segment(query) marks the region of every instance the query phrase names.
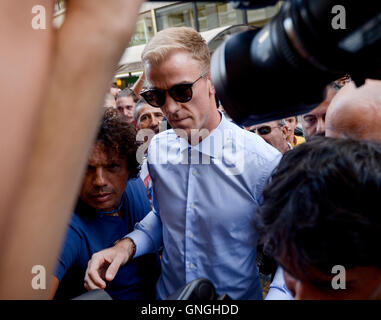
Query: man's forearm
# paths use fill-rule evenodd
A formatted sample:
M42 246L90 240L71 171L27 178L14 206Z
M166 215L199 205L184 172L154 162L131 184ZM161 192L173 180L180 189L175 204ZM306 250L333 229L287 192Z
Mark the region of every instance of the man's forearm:
M37 6L44 7L47 18L51 16L53 11L53 3L49 0L25 0L21 1L3 0L0 3L0 37L1 41L0 78L0 116L1 120L0 149L4 153L0 163L0 256L3 251L1 247L8 234L8 228L13 217L11 213L18 198L19 187L24 183L23 178L32 148L31 147L36 131L39 114L52 62L54 33L52 28L42 29L33 29L31 22L35 15L31 9Z
M118 240L114 245L114 246L119 247L125 252L127 252L127 256L126 254L127 259L123 262L125 263L134 257L134 256L136 252L136 245L134 241L130 238L129 237L125 237L125 238Z
M138 257L142 255L156 251L161 247L163 242L162 235L162 223L160 218L152 210L146 217L135 226L135 230L124 237L132 239L136 246L136 252L134 257Z
M46 291L33 289L25 279L30 277L32 266L43 265L49 274L53 273L57 257L68 221L78 193L88 155L101 115L103 98L118 61L129 41L140 5L139 1L131 1L128 16L131 25L125 25L126 30L110 22L119 16L110 17L108 27L107 13L100 10L93 13L91 3L104 7L111 4L97 0L92 2L86 1L70 1L65 22L57 34L55 49L55 58L47 94L42 109L38 133L35 140L33 153L29 160L26 179L13 212L15 216L6 245L6 249L0 271L0 298L46 298ZM88 13L82 9L90 9ZM104 20L97 20L98 16Z
M144 85L145 80L145 76L144 71L139 77L137 81L134 84L132 88L132 89L138 97L140 97L140 93Z

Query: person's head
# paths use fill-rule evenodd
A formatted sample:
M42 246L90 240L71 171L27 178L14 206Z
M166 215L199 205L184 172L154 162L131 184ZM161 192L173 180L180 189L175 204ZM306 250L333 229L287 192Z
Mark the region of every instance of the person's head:
M309 143L303 144L284 155L263 191L263 201L258 210L256 225L260 234L260 241L264 247L264 252L270 255L283 267L287 286L297 299L358 299L381 298L381 257L379 253L379 244L381 240L381 216L378 209L381 190L381 145L373 142L356 141L348 139L338 139L315 137ZM346 269L346 290L335 290L332 284L335 274L332 270L339 265Z
M215 90L211 81L209 72L210 64L210 53L207 43L198 32L191 28L181 27L165 29L156 34L146 46L142 54L142 60L149 89L140 94L154 107L160 107L173 129L184 129L190 138L191 129L206 129L210 131L217 127L220 119L215 100Z
M84 203L93 208L104 211L108 211L113 210L119 206L128 178L137 177L139 170L139 165L136 159L136 153L138 146L136 139L136 130L132 125L125 122L122 115L115 110L108 108L105 112L97 138L90 155L86 172L84 178L80 193L80 198Z
M254 126L248 127L246 129L261 136L265 141L277 149L283 154L290 149L290 148L287 142L287 134L289 130L284 119L281 120L277 120L259 124Z
M295 129L298 123L298 117L296 116L292 116L294 117L285 118L285 120L289 130L287 134L287 140L291 143L293 143L293 141Z
M107 108L112 108L116 109L116 102L114 96L110 93L106 93L104 104L104 107Z
M153 130L157 134L159 131L159 126L161 122L164 118L164 115L160 108L155 108L150 105L142 98L136 103L133 114L135 123L138 130L143 129L149 129Z
M124 115L125 119L130 124L133 120L133 110L138 99L137 95L134 92L134 91L128 88L125 88L125 89L119 92L117 98L116 104L118 111L119 112Z
M364 85L357 88L353 82L347 85L333 98L326 115L326 135L331 137L342 138L351 138L357 140L381 140L381 81L377 80L366 80Z
M306 114L302 115L302 125L305 139L308 141L314 136L325 136L325 119L327 110L330 103L333 98L336 94L340 87L337 82L332 82L331 84L327 85L325 89L323 94L324 98L322 102L315 108Z

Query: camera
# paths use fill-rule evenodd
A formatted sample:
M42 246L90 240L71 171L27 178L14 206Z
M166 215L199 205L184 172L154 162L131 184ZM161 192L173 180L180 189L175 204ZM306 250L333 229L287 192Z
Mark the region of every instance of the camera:
M327 84L349 73L356 86L362 85L366 78L381 79L381 2L372 0L286 0L279 13L266 26L233 35L218 48L212 56L211 67L211 74L218 98L225 110L234 121L242 125L250 125L274 120L305 113L313 109L323 98L323 91ZM256 0L250 2L255 6Z

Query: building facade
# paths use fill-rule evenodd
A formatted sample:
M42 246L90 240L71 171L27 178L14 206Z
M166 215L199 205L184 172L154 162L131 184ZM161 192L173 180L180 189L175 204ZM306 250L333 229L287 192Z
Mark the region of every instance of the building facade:
M261 27L277 14L284 1L278 1L276 5L251 10L235 9L232 2L182 2L178 1L162 2L148 2L143 3L137 22L136 28L129 45L122 58L114 79L118 85L123 88L133 83L141 72L142 67L139 63L140 59L140 54L144 46L157 32L170 27L175 27L186 26L194 28L202 34L214 35L231 26L242 25ZM55 6L54 23L58 28L62 24L65 11L65 0L56 0Z

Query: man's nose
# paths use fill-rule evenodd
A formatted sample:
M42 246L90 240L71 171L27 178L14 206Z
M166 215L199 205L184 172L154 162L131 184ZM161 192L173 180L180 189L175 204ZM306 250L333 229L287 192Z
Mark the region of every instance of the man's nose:
M324 135L325 133L325 119L321 117L319 117L317 123L316 134L320 135Z
M152 115L151 122L151 126L155 126L159 125L160 121L160 119L154 115Z
M104 173L103 168L97 168L95 172L94 182L93 180L95 186L101 187L106 185L106 180L104 176Z
M163 107L167 114L174 114L179 111L181 107L179 105L167 92L166 94L166 98L165 103Z

